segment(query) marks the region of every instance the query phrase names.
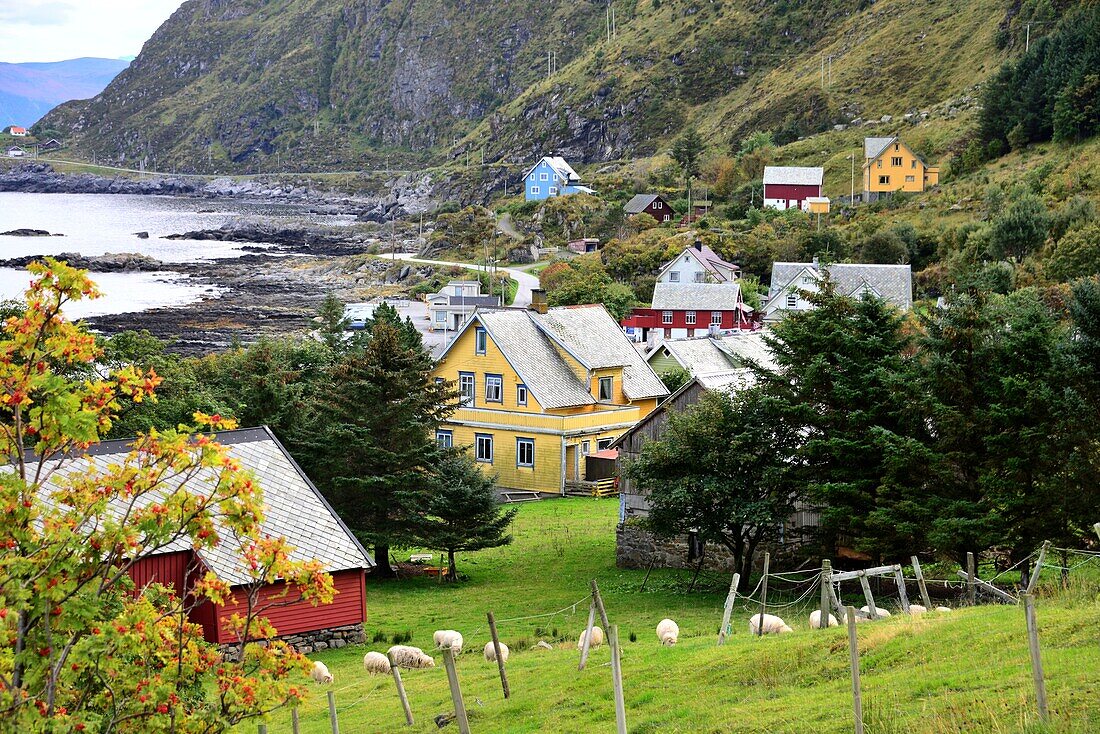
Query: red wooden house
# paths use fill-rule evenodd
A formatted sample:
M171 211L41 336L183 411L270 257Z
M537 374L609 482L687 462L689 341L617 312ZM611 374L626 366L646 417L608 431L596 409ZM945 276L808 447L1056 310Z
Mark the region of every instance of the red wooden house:
M660 224L667 223L676 216L671 206L659 194L637 194L624 206L624 211L628 217L644 213L652 216Z
M807 197L822 197L823 175L823 167L795 167L767 166L763 175L764 197L764 206L776 209L801 209Z
M216 439L254 475L263 492L265 508L264 533L273 537L285 536L294 550L290 556L295 560L317 559L332 577L337 593L331 604L317 606L289 595L278 599L285 586L283 582L270 583L259 589L260 614L270 620L280 635L304 652L363 641L363 628L366 618L365 571L375 565L370 557L270 430L263 427L217 433ZM200 577L211 571L232 586L232 598L221 606L204 601L189 612L191 621L202 626L206 640L221 646L239 641L225 623L235 613L244 613L249 578L229 533L223 533L223 542L215 548L192 549L189 543L175 543L139 560L128 570L138 592L153 581L171 586L184 595ZM131 448L128 440L103 442L91 450L98 461L121 461Z

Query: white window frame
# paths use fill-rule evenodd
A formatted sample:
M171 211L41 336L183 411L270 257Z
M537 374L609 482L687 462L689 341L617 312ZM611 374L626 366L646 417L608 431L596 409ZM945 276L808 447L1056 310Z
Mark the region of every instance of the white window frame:
M534 184L531 188L531 194L535 195L539 195L540 193L540 187Z
M517 387L517 405L524 406L528 405L528 390L525 384L519 384Z
M445 448L453 448L453 432L449 430L443 430L441 429L436 431L436 441L439 446Z
M614 400L614 378L610 376L598 377L598 388L597 393L599 401L609 402ZM607 397L604 397L604 386L607 385Z
M481 327L475 327L475 355L487 355L487 331Z
M786 298L786 308L791 309L796 308L798 304L798 296L795 294L788 294Z
M544 171L540 173L539 180L545 182L549 180L549 178L548 173Z
M498 374L486 374L485 379L485 402L503 403L503 376Z
M519 468L534 468L535 464L535 442L533 438L517 437L516 442L516 466ZM525 447L529 453L529 459L525 462L523 455Z
M696 325L696 311L686 311L685 314L685 323L689 325Z
M710 324L720 326L722 322L722 311L711 311L711 317Z
M466 372L460 373L459 378L460 405L465 406L474 406L476 399L476 374ZM468 385L469 391L464 390Z
M492 434L483 434L479 433L475 435L475 460L480 463L485 463L492 464L494 456L494 439ZM483 447L487 447L487 457L482 451Z
M583 440L580 445L581 454L585 456L589 455L591 452L591 440Z
M662 311L662 325L671 325L673 322L673 311Z
M601 451L609 448L615 439L613 438L602 438L597 440L597 450Z
M548 195L553 196L558 195L559 191L558 192L558 188L559 187L551 186L548 191Z
M676 283L680 282L680 271L669 271L669 283Z

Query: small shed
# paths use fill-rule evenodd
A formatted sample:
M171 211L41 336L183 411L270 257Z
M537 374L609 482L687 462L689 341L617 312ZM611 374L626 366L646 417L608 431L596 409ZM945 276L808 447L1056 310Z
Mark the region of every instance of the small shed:
M568 249L573 252L580 254L596 252L601 249L601 242L599 238L582 238L568 242Z
M805 199L802 206L803 210L811 214L826 214L830 213L831 205L831 200L827 197L822 197L812 196Z
M586 469L585 477L587 481L595 481L615 478L618 474L618 463L619 451L615 449L604 449L587 455L585 459Z

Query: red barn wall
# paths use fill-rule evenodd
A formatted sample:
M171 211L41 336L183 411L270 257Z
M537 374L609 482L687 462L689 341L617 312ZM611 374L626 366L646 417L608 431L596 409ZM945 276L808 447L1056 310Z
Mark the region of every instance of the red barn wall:
M137 591L154 582L173 587L178 595L184 592L188 565L192 556L191 551L181 551L143 558L129 568L128 574L134 582Z
M259 613L274 625L279 636L308 632L366 622L366 612L365 576L361 568L331 573L337 594L330 604L315 607L307 601L297 601L286 606L273 607ZM241 589L235 589L224 605L215 608L218 625L216 643L229 644L237 641L237 637L226 629L225 624L234 613L244 615L247 610L247 596ZM283 591L286 584L280 583L266 585L260 592L259 606L261 610L268 604L280 604L293 597L293 591L282 599L277 598Z

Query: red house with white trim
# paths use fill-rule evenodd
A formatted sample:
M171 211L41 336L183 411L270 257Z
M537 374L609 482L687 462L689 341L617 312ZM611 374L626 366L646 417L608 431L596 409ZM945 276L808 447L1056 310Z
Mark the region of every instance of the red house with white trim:
M823 185L823 167L795 167L767 166L763 175L764 197L764 206L778 210L801 209L805 200L811 197L821 197Z

